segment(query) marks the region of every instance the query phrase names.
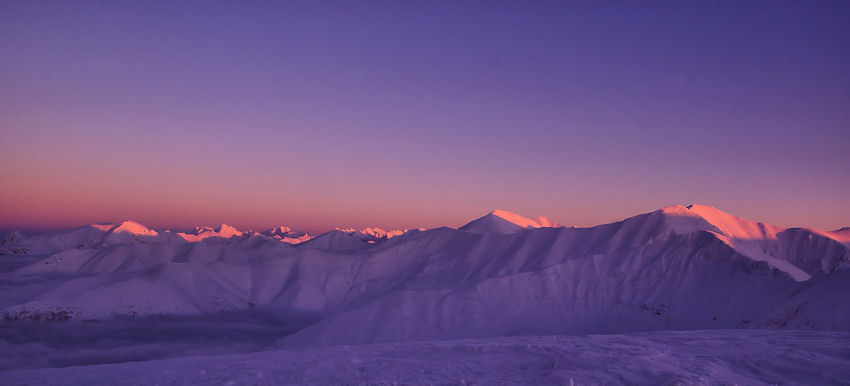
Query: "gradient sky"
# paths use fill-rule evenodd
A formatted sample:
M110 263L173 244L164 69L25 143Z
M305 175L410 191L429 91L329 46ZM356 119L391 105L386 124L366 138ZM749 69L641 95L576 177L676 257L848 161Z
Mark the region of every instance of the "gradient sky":
M782 225L833 229L850 224L850 1L668 1L650 2L344 1L226 1L0 1L0 228L44 229L131 218L151 226L187 227L223 222L257 230L280 224L315 231L341 226L420 227L457 226L499 207L528 216L545 215L563 224L584 226L608 222L673 204L704 203L747 218Z

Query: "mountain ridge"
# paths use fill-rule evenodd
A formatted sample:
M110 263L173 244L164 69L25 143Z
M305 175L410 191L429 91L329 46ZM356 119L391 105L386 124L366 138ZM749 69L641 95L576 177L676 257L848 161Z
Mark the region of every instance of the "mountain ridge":
M850 297L850 287L841 280L850 267L850 248L822 232L803 228L781 228L742 219L710 207L678 205L587 228L533 227L497 234L444 227L409 231L387 238L351 230L333 230L299 244L282 243L278 235L246 232L228 237L209 237L192 243L164 229L156 236L104 242L105 231L90 226L44 236L18 236L2 249L31 250L0 266L0 282L26 283L16 289L0 288L0 313L7 319L53 318L57 315L74 319L109 319L117 316L202 315L224 312L268 312L283 318L304 319L307 327L280 342L283 346L512 335L523 333L546 334L580 334L671 329L738 328L753 326L768 328L811 323L814 329L841 326L850 316L828 311L838 300ZM201 228L196 233L228 233L224 226L217 230Z
M470 232L484 234L492 234L496 235L513 233L527 229L546 227L558 227L562 226L545 217L541 216L533 220L511 212L504 210L497 209L480 218L471 221L457 229Z

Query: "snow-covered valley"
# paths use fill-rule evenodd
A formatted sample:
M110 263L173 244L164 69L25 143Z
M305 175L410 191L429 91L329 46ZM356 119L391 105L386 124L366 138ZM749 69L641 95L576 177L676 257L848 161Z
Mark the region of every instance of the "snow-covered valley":
M148 228L139 223L99 224L41 235L8 234L0 246L0 367L11 380L31 384L48 372L75 383L104 383L109 373L151 373L150 366L181 367L173 373L195 382L222 383L227 377L212 378L218 361L241 363L247 377L234 379L241 383L448 382L531 382L535 383L662 382L832 382L848 375L850 313L850 239L844 230L830 232L807 228L783 228L739 218L707 205L671 206L609 224L586 228L564 227L542 217L533 220L498 210L461 227L389 231L341 229L315 236L282 227L262 232L245 232L226 225L184 231ZM818 375L790 365L796 355L830 357ZM161 359L162 361L49 370L43 368ZM527 358L527 369L498 370L500 361L518 366ZM599 368L597 360L625 369L620 374ZM137 378L138 383L169 383L161 378ZM455 356L459 367L438 370ZM772 350L792 350L796 353L766 354ZM364 362L351 362L351 351ZM189 357L216 354L215 359ZM615 346L626 351L617 358Z
M242 354L210 355L105 365L7 371L0 374L7 385L82 384L86 385L139 384L271 385L290 384L628 384L844 384L850 377L850 334L842 332L764 330L698 330L624 334L575 336L523 336L443 341L324 346L299 349L266 351Z

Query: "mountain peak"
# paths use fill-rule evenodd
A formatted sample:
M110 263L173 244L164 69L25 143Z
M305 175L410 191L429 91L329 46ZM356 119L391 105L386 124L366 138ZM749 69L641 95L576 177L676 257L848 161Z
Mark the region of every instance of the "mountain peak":
M542 216L533 220L505 210L494 210L486 215L467 224L459 228L460 229L474 233L489 234L505 234L514 233L525 229L547 227L559 227L560 225Z
M290 244L299 244L311 239L313 237L305 232L295 231L286 226L280 226L261 232L258 234L276 239L282 242Z
M711 206L698 204L692 204L687 206L679 205L668 206L660 209L661 214L668 215L667 221L671 228L678 233L687 233L699 229L708 230L734 239L748 240L766 238L776 238L776 233L781 232L783 228L738 217Z
M270 235L283 235L287 234L292 231L292 229L288 227L284 226L280 226L273 228L263 233L266 233Z
M236 228L223 223L216 230L216 232L225 237L235 236L239 236L243 233L237 229Z
M111 230L112 234L123 233L128 233L133 235L142 236L156 236L159 234L157 232L137 222L128 220L114 226Z
M664 222L669 229L678 234L683 234L701 230L710 232L715 234L717 238L741 254L757 261L763 261L774 267L787 273L797 281L804 281L810 279L811 275L788 261L769 254L765 249L765 243L778 238L778 234L786 229L773 225L760 223L735 216L711 206L694 204L688 206L676 205L660 209L660 214L665 215Z
M368 227L361 230L360 233L369 236L380 239L388 239L393 237L402 235L405 232L401 230L390 230L388 231L381 228L375 227Z
M736 216L714 207L705 205L693 204L689 210L694 214L699 216L716 227L727 236L738 239L759 239L764 238L775 239L777 234L786 228L750 220Z
M178 236L189 242L195 242L203 240L207 238L214 237L229 239L235 236L242 236L243 233L235 228L226 224L221 224L218 228L206 227L207 226L196 227L194 233L185 233L179 232Z
M534 219L530 219L520 215L505 210L497 209L488 214L492 215L508 221L524 228L556 227L560 227L560 225L549 219L543 216L538 217Z

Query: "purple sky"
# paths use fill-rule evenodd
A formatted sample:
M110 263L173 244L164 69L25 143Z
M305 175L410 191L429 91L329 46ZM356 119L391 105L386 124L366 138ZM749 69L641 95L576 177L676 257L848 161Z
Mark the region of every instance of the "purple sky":
M224 222L255 230L279 224L316 231L341 226L419 227L456 226L499 207L528 216L544 215L567 225L594 225L672 204L696 202L714 206L740 216L784 226L811 226L830 230L850 223L850 1L484 2L369 2L13 1L0 1L0 164L0 228L40 229L131 218L151 226L189 226Z

